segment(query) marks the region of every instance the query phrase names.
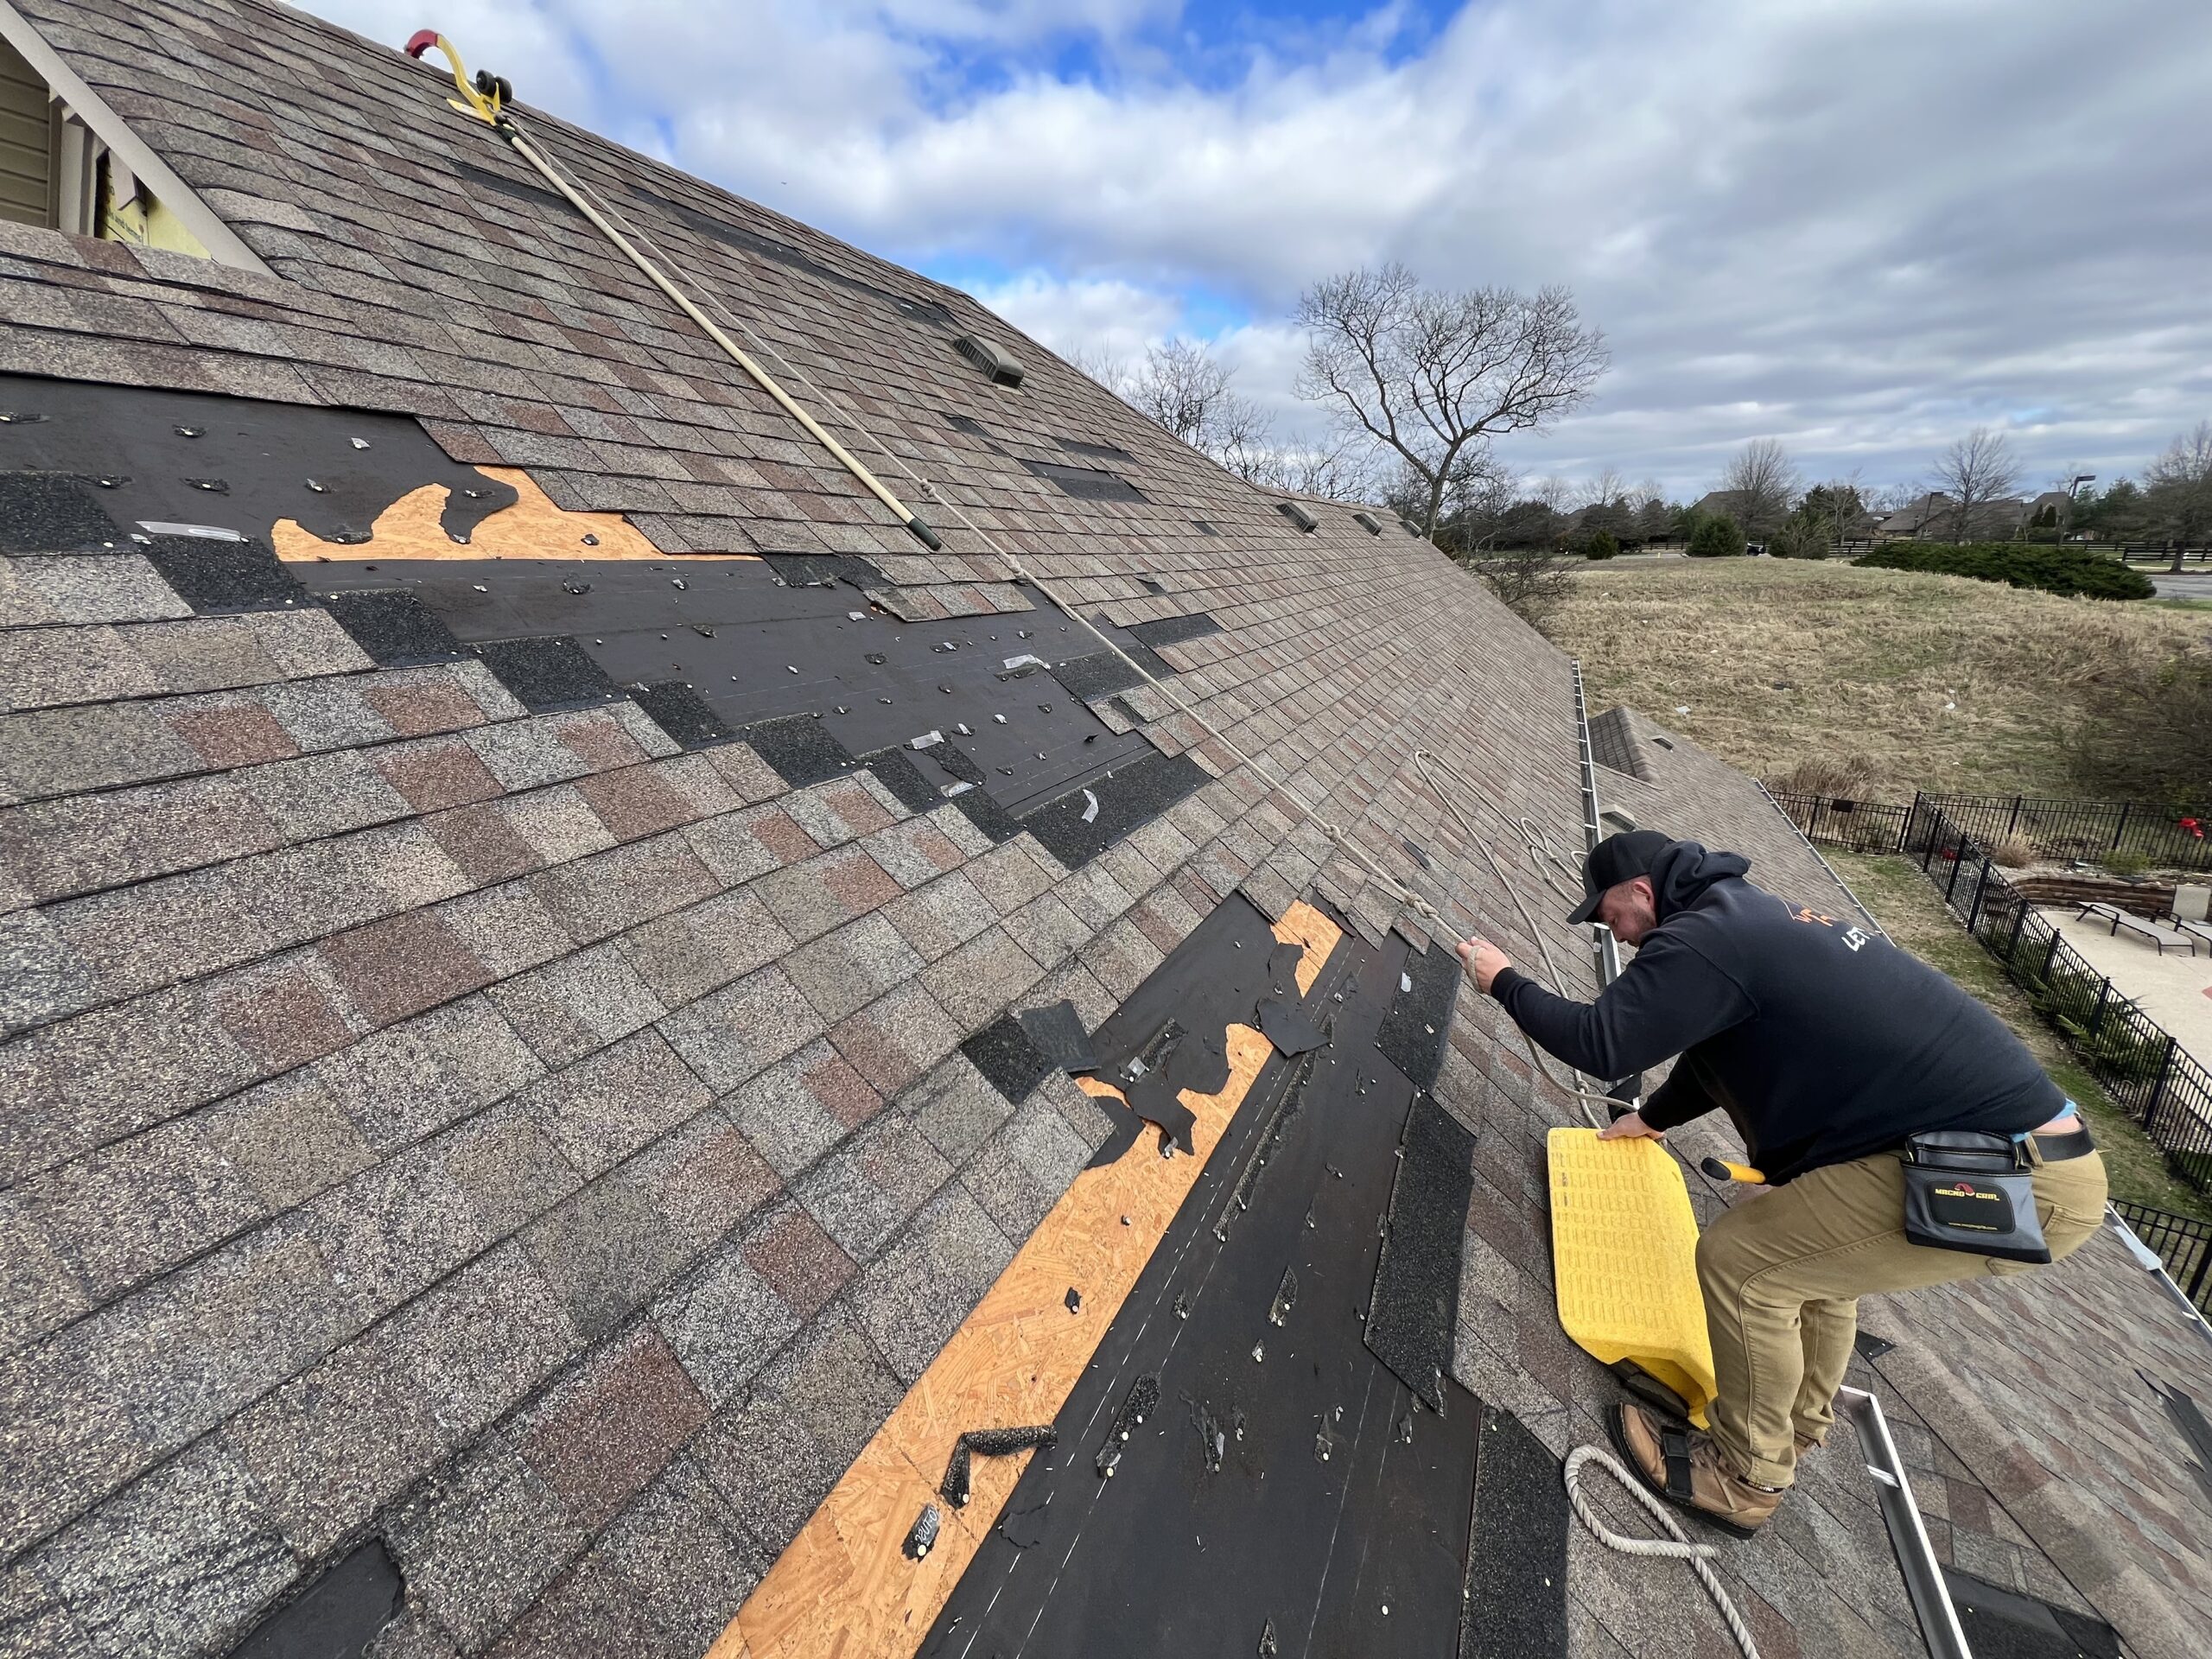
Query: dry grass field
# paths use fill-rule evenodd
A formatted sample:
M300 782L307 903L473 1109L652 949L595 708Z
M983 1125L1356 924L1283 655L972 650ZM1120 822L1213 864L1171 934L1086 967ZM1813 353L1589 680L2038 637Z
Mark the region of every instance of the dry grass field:
M1738 559L1585 567L1548 633L1582 661L1594 711L1626 702L1756 774L1773 780L1804 761L1864 759L1864 797L1908 801L1915 789L2071 795L2063 746L2084 683L2101 669L2133 658L2154 662L2212 636L2212 613L2156 605L2068 599L1957 577L1813 563Z

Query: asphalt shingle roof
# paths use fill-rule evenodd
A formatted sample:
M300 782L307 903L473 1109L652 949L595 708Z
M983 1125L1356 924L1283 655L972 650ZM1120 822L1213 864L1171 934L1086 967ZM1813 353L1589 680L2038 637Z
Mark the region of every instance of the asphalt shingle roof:
M1148 684L1090 700L1102 721L1198 760L1209 781L1073 868L1027 832L996 841L950 803L917 810L868 770L796 788L742 741L690 749L635 698L532 713L479 657L380 666L338 609L195 609L143 551L22 549L0 563L0 1653L218 1653L363 1539L382 1539L406 1583L405 1606L375 1653L702 1652L1111 1127L1064 1077L1010 1102L969 1056L1001 1014L1065 999L1095 1027L1229 894L1271 915L1313 893L1371 940L1419 919L1325 836L1333 820L1403 883L1532 957L1506 893L1410 760L1420 747L1566 847L1581 832L1569 664L1433 549L1322 502L1311 534L963 296L543 116L532 131L811 383L791 388L842 433L863 426L931 483L893 482L945 537L928 554L486 132L446 111L440 76L321 22L253 0L30 4L24 13L278 275L0 225L0 372L411 416L454 461L523 467L563 509L621 512L664 552L866 555L881 603L909 620L988 618L1048 601L1121 626L1208 613L1219 631L1153 636L1179 694L1266 766L1249 768ZM1961 1567L2113 1620L2146 1659L2212 1607L2202 1499L2134 1363L2212 1399L2208 1354L2112 1243L2044 1277L1936 1292L1875 1317L1904 1343L1878 1376L1943 1548ZM1611 1386L1559 1332L1548 1287L1541 1135L1568 1112L1476 999L1462 997L1437 1096L1479 1132L1456 1370L1557 1452L1592 1439ZM1769 1654L1914 1652L1909 1614L1866 1481L1834 1453L1770 1535L1726 1562ZM1847 899L1745 778L1624 712L1608 728L1644 763L1600 785L1642 821L1744 849L1780 891ZM1576 1532L1567 1590L1575 1654L1706 1655L1726 1638L1679 1567L1613 1556ZM1028 371L1019 391L990 385L952 346L969 330L1007 344ZM1142 500L1065 493L1037 466L1113 467Z

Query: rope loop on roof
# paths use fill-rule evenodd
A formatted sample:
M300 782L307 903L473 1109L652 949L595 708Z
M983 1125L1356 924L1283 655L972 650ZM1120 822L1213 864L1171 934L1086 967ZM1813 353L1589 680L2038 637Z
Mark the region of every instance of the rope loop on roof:
M1718 1553L1713 1546L1690 1542L1665 1504L1607 1451L1592 1444L1574 1448L1565 1459L1563 1479L1571 1506L1586 1528L1608 1548L1626 1554L1687 1560L1710 1594L1745 1659L1760 1659L1753 1635L1710 1563ZM1600 1520L1580 1486L1581 1471L1592 1464L1611 1476L1664 1529L1667 1538L1637 1538L1615 1531Z

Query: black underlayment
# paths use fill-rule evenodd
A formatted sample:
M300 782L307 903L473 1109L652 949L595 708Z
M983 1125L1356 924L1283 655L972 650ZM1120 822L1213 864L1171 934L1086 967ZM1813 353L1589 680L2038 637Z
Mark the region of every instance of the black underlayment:
M216 396L0 374L0 477L27 473L75 475L87 488L73 497L49 494L43 513L0 534L47 539L73 532L74 545L12 550L66 552L111 540L128 550L130 533L157 534L149 524L181 524L226 530L268 544L275 524L289 518L326 542L365 543L375 519L395 501L427 485L448 489L441 525L463 543L484 518L517 501L516 490L447 456L411 417ZM15 522L15 485L0 486L0 526ZM91 536L86 505L112 525L105 537Z
M1458 1651L1460 1659L1563 1659L1569 1650L1566 1595L1569 1511L1560 1461L1511 1413L1484 1407L1477 1458L1475 1509L1467 1587L1467 1619Z
M349 1553L310 1583L300 1595L268 1615L232 1651L231 1659L355 1659L399 1611L404 1595L402 1577L381 1539L372 1539Z
M1047 601L1032 612L921 625L904 623L870 603L851 581L875 574L864 561L778 556L769 559L690 557L664 563L630 561L344 561L314 567L317 590L378 589L412 594L459 639L493 657L538 640L570 639L613 686L689 689L712 716L685 709L678 741L694 744L711 728L743 736L794 786L854 770L860 756L900 751L906 768L895 788L911 806L953 799L985 835L1001 841L1027 826L1068 864L1081 863L1207 781L1194 761L1162 755L1141 732L1114 733L1056 676L1053 666L1096 643L1087 629Z
M1458 1315L1462 1244L1472 1188L1471 1164L1475 1137L1426 1092L1417 1092L1408 1115L1365 1332L1367 1344L1400 1379L1434 1409L1445 1409L1445 1387L1452 1366Z
M1418 1087L1432 1088L1440 1072L1454 1003L1464 973L1455 953L1433 944L1426 953L1409 955L1378 1043L1385 1055Z
M1060 1446L1033 1460L1006 1507L1020 1522L987 1538L920 1649L933 1659L1256 1654L1268 1629L1283 1656L1452 1655L1459 1647L1479 1416L1471 1397L1459 1392L1440 1420L1364 1346L1362 1328L1414 1087L1373 1046L1408 950L1395 938L1374 949L1347 933L1303 1000L1303 1011L1331 1031L1332 1046L1294 1058L1270 1056L1057 1421ZM1117 1076L1173 1022L1185 1032L1160 1068L1211 1067L1212 1049L1179 1060L1199 1035L1245 1021L1269 987L1274 938L1256 909L1234 897L1224 902L1093 1035L1102 1076ZM1279 1132L1256 1180L1243 1180L1272 1127ZM1241 1193L1246 1205L1223 1242L1215 1223ZM1148 1135L1123 1155L1160 1156ZM1298 1111L1281 1111L1292 1087L1304 1094Z
M1942 1575L1974 1659L2119 1659L2121 1649L2117 1632L2103 1621L1997 1586L1955 1569L1945 1568Z

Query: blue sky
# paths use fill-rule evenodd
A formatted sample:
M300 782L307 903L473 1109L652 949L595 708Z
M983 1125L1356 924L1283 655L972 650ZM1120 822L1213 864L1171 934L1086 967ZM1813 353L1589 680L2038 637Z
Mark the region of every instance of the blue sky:
M1566 283L1611 341L1614 365L1586 410L1503 454L1528 474L1585 479L1604 467L1694 495L1749 438L1778 437L1814 479L1858 471L1870 484L1914 482L1943 445L1979 423L2009 431L2031 488L2070 470L2130 471L2212 409L2212 193L2202 92L2212 81L2212 30L2172 0L2113 0L2093 9L2048 0L1485 0L1478 5L1179 4L1174 0L452 0L437 26L534 102L973 293L1057 351L1128 359L1173 332L1206 337L1288 435L1318 426L1291 391L1302 342L1285 321L1300 288L1336 270L1395 257L1440 286ZM422 22L416 0L314 0L327 16L396 44Z

